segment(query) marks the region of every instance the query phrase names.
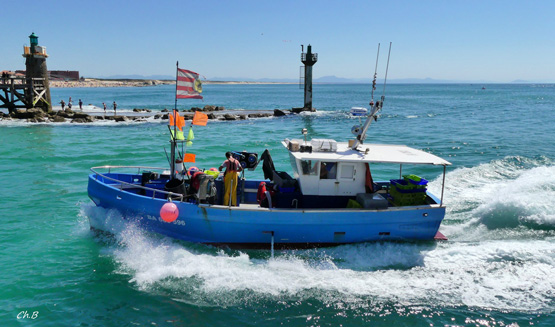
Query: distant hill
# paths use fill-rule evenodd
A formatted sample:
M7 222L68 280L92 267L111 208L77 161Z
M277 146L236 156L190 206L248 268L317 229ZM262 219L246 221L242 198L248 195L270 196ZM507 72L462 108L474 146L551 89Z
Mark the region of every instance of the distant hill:
M401 79L388 79L388 83L399 84L485 84L503 83L502 82L479 80L447 80L427 78L405 78ZM263 83L267 82L282 83L299 83L299 78L260 78L258 79L242 77L213 77L206 79L210 81L245 82L259 82ZM339 77L332 75L315 78L313 80L314 83L345 84L368 84L372 82L372 78L349 78ZM113 75L109 76L96 77L102 79L154 80L175 80L175 76L165 75ZM555 80L542 80L530 81L517 79L509 83L523 84L540 83L548 84L555 83ZM378 83L383 83L383 79L378 79Z

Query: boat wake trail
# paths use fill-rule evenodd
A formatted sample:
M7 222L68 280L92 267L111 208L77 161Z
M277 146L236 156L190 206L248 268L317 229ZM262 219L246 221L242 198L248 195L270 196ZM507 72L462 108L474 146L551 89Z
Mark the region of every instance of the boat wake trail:
M555 281L552 277L555 273L555 256L552 242L545 240L494 240L477 242L409 243L368 243L310 250L278 251L272 260L268 251L233 251L157 237L131 225L121 228L115 212L92 207L83 209L85 216L106 217L105 223L114 224L113 241L106 242L107 251L116 263L116 273L128 276L131 284L141 291L167 296L174 300L196 306L214 306L218 307L237 306L262 306L266 303L304 303L309 302L337 307L347 306L349 312L367 312L369 303L381 308L386 307L394 308L398 305L414 307L469 307L536 312L555 312Z
M448 210L443 226L451 238L473 240L485 239L524 238L551 237L555 236L555 207L552 202L555 197L555 166L552 161L546 158L532 159L517 157L509 157L470 168L464 168L448 173L445 198ZM432 191L441 186L441 180L435 180L431 186ZM468 231L473 229L474 233Z

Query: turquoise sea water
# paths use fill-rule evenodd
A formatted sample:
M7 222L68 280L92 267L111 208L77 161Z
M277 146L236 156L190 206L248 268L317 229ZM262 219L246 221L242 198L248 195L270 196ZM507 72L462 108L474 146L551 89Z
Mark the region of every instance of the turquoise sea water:
M370 243L332 248L278 252L273 261L268 251L235 251L173 241L147 234L126 225L113 237L89 232L88 217L94 215L117 218L118 213L94 208L86 193L88 168L101 165L131 165L162 166L167 163L163 148L168 142L167 127L153 118L145 122L76 124L31 124L0 120L0 245L0 326L359 326L555 326L555 131L555 85L487 85L484 91L481 85L388 85L382 117L370 127L368 141L375 143L405 144L437 154L453 163L447 172L445 201L449 209L440 231L450 239L443 243ZM319 111L313 114L232 122L211 122L205 127L195 127L195 141L190 151L197 154L197 167L208 168L220 165L227 150L271 151L278 170L289 170L288 156L278 142L286 137L300 138L300 129L307 128L311 138L332 138L343 141L350 137L350 127L359 121L347 114L351 106L364 106L369 101L369 85L314 85L314 105ZM295 85L204 85L204 100L179 101L180 108L218 104L234 110L289 108L302 105L302 91ZM167 86L139 88L52 89L52 101L82 98L88 111L97 111L103 102L118 101L118 112L124 114L133 108L172 109L174 88ZM430 188L437 194L441 186L441 169L406 167L430 181ZM376 166L375 179L391 179L397 170ZM249 175L262 177L257 170Z

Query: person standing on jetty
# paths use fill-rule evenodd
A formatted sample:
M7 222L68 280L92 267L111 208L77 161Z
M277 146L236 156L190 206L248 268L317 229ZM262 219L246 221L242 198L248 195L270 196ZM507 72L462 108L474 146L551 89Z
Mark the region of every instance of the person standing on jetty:
M60 102L62 111L64 110L65 106L65 104L64 100L60 100L62 101Z
M241 164L232 156L231 152L226 152L226 158L227 158L219 168L220 172L225 166L226 170L224 174L224 196L223 205L229 205L230 194L231 192L231 205L236 207L237 203L237 192L238 176L238 172L243 171Z
M83 103L81 99L80 98L78 104L79 102L79 108L82 112L83 110L82 105Z
M106 113L107 107L105 103L103 101L102 105L103 103L104 115L106 115Z
M114 115L115 117L116 113L117 105L115 101L113 103Z

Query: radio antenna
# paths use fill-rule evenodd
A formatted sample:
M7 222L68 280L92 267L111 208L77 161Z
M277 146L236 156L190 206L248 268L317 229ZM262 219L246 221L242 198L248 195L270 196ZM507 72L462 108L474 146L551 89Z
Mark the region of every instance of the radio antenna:
M390 42L386 71L384 82L384 86L382 95L380 101L377 101L374 105L373 99L373 95L375 88L377 72L378 58L376 59L376 67L372 89L372 99L370 103L370 114L368 114L367 119L364 124L361 128L359 134L357 131L357 137L351 148L351 149L356 150L359 145L364 143L365 137L366 139L366 134L371 124L372 120L377 120L377 114L381 109L383 105L383 101L385 100L385 87L387 79L388 68L389 64L391 49L392 42ZM379 53L380 45L378 45L378 56L379 58Z
M390 59L391 48L392 46L392 42L390 42L388 56L386 68L386 70L384 82L383 91L381 98L380 108L380 110L383 105L383 101L385 100L385 91L387 79L389 63Z
M380 47L380 43L378 43L378 47L376 60L375 71L373 78L372 87L370 104L371 110L374 105L374 91L376 90L377 76L377 71L379 56Z

